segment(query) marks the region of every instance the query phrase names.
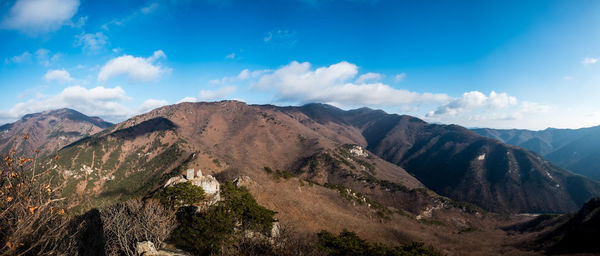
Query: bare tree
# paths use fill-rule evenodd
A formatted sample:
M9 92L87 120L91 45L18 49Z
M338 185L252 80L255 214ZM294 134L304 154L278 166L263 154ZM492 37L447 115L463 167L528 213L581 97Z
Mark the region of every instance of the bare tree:
M101 210L101 217L106 240L106 251L108 255L119 255L123 254L129 256L136 255L136 246L138 242L146 241L150 241L160 248L171 232L176 226L175 214L171 211L166 209L156 200L148 200L144 202L138 199L133 199L128 201L111 206Z
M37 173L30 171L30 175L26 175L27 165L31 163L34 159L17 157L14 148L6 155L0 157L0 255L64 255L73 254L77 245L73 239L76 234L69 229L69 219L65 212L65 206L62 201L65 198L59 198L61 188L54 186L48 172Z

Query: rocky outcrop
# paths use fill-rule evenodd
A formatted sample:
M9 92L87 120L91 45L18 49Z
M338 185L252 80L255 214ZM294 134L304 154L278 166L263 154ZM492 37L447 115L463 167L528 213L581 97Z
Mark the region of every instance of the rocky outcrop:
M188 256L190 255L180 250L174 251L163 249L157 250L152 242L148 241L143 241L145 242L138 242L137 245L136 249L136 253L141 256Z
M257 184L256 182L252 180L249 176L240 176L233 180L233 183L237 188L242 187L247 187L256 186Z
M206 195L205 205L211 205L215 203L220 200L220 183L213 176L209 175L203 176L201 170L187 169L185 172L185 174L170 178L164 185L165 188L176 184L185 182L190 181L194 185L202 187Z
M370 156L366 152L361 146L357 145L353 145L350 149L349 152L353 155L357 157L366 157Z

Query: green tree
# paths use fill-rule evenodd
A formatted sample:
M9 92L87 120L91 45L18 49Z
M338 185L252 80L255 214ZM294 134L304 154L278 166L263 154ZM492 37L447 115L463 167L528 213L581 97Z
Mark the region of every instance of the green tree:
M334 256L361 256L365 255L374 256L441 256L440 253L431 248L425 247L423 243L414 242L401 246L392 246L376 243L377 244L372 244L362 239L356 234L345 229L337 236L336 236L324 230L318 233L318 245L327 255Z
M271 230L273 222L277 221L272 217L277 213L258 204L246 188L237 188L229 181L222 184L221 189L221 196L223 200L218 202L203 213L197 213L193 211L183 212L179 214L181 225L173 232L172 239L177 246L199 255L207 255L219 253L222 248L232 245L239 241L240 234L247 230L260 232L266 234Z
M202 201L205 197L205 193L202 187L194 185L189 181L187 181L182 183L178 183L172 186L167 187L160 193L159 198L161 203L166 207L172 209L176 209L183 206L187 206L196 204Z

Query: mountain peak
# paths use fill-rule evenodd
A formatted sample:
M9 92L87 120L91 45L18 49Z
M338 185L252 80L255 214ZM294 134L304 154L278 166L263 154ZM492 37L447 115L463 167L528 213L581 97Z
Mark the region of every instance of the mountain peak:
M67 108L49 110L25 115L20 119L13 123L6 124L0 127L0 153L6 153L14 148L20 154L28 156L32 156L36 150L40 152L39 156L43 156L84 137L99 132L112 125L98 117L89 117L75 110ZM29 134L29 139L23 140L23 134Z

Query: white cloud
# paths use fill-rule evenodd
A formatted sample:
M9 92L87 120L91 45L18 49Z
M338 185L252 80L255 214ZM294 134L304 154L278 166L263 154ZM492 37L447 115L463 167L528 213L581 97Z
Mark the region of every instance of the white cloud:
M153 55L148 58L149 63L150 62L154 62L157 61L157 60L162 58L166 58L166 57L165 53L161 50L158 50L154 52Z
M217 100L224 99L229 96L234 92L235 92L236 88L235 86L224 86L220 88L215 90L201 90L199 94L195 101L212 101Z
M499 94L493 91L488 96L478 91L465 92L460 98L459 98L437 108L437 110L430 112L427 116L431 117L439 115L448 115L453 116L461 112L483 107L496 109L500 108L504 108L518 103L517 98L504 93Z
M81 33L80 35L76 35L76 40L74 44L74 45L78 47L81 46L84 50L93 51L97 51L103 48L107 43L108 37L101 32L96 32L98 33Z
M376 82L382 79L383 77L383 75L376 73L372 73L370 72L359 76L356 80L355 83L360 84L370 81Z
M197 98L193 97L184 97L184 98L178 101L177 103L188 102L197 102L198 100Z
M25 51L20 55L14 56L10 58L6 58L5 61L6 64L14 63L18 63L16 64L27 62L31 60L32 55L27 51Z
M3 28L8 29L17 30L30 35L35 35L55 31L65 24L69 22L76 12L79 6L79 0L17 0L11 8L9 13L4 19L0 25Z
M3 119L17 118L26 114L61 108L72 108L82 112L88 115L93 115L113 117L124 117L132 114L131 110L119 103L121 101L128 100L124 90L120 87L111 88L97 87L89 89L79 86L66 87L59 95L49 96L41 96L35 99L32 99L25 102L18 103L9 110L0 112L0 118Z
M151 56L147 58L140 57L136 57L129 55L125 55L109 60L100 70L97 80L100 82L104 82L113 77L122 75L126 75L130 81L143 82L156 81L164 74L170 73L171 69L167 67L163 67L159 64L154 63L161 58L166 58L166 56L162 50L158 50Z
M262 76L253 87L257 89L275 89L277 101L300 103L319 102L329 103L340 106L390 106L438 102L445 102L450 98L444 94L419 93L401 89L397 89L382 83L370 83L356 84L348 81L357 76L358 70L356 65L344 61L327 67L320 67L313 70L309 62L299 63L295 61L289 64Z
M0 110L0 122L8 122L13 121L22 116L27 114L62 108L71 108L91 116L99 116L110 121L121 121L136 114L140 114L161 106L167 105L168 101L162 100L150 99L146 100L140 105L136 107L127 107L124 103L131 102L131 98L127 96L125 91L120 87L108 88L100 86L89 89L81 86L72 86L66 88L56 95L38 95L34 98L23 102L18 103L8 110L4 111Z
M401 82L399 81L405 80L403 79L407 76L406 75L405 73L400 73L396 75L395 74L394 78L396 82Z
M144 113L159 107L161 107L169 104L168 101L164 100L149 99L145 101L144 101L140 107L139 107L137 112L140 113Z
M594 64L600 59L597 58L587 57L583 59L581 63L585 65Z
M64 69L59 69L61 70L56 69L56 70L48 70L44 76L44 79L48 82L56 81L64 83L69 82L74 80L70 75L70 73Z
M232 53L226 56L224 57L227 59L234 59L236 55L235 53Z

